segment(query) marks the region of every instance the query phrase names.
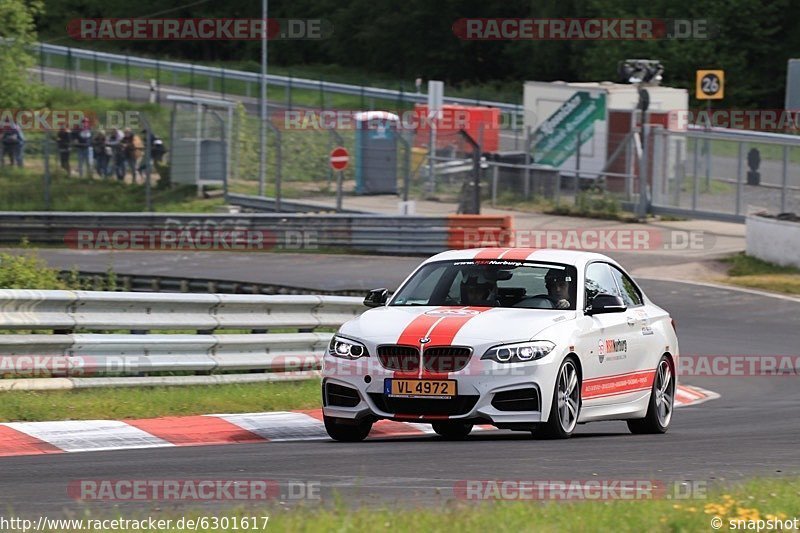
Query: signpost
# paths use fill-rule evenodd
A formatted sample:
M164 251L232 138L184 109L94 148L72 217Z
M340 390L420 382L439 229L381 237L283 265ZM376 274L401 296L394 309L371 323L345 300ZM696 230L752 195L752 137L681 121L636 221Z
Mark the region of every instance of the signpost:
M330 167L337 172L336 210L341 212L342 206L342 193L343 171L348 165L350 157L346 147L338 146L331 151L329 158Z
M701 100L718 100L724 98L724 70L698 70L696 73L696 99Z
M709 130L712 126L711 113L711 101L723 99L724 95L724 70L697 70L696 75L696 99L701 100L706 100L707 104L707 119L706 123ZM706 192L710 187L710 172L711 158L709 140L704 141L706 160Z

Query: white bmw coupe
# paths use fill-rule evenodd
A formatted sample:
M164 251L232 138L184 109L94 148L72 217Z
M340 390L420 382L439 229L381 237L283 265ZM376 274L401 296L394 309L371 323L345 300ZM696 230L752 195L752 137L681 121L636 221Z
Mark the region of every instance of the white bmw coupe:
M343 325L333 338L323 360L323 410L326 429L333 440L356 441L366 438L374 422L381 419L432 424L433 431L452 440L466 437L475 424L490 424L502 429L532 431L535 436L569 438L579 423L604 420L626 420L632 433L664 433L672 418L676 386L676 364L679 352L674 323L666 311L652 303L620 265L602 254L572 251L512 248L486 248L443 252L423 262L390 298L387 289L371 290L364 302L371 309Z

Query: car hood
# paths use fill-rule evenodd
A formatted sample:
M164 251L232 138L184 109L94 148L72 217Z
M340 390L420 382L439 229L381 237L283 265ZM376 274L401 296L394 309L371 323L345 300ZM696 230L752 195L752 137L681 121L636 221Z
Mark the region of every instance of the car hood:
M379 343L419 344L419 338L428 337L431 345L467 344L477 342L533 339L543 329L576 317L576 311L502 308L407 306L387 306L370 310L343 325L340 334Z

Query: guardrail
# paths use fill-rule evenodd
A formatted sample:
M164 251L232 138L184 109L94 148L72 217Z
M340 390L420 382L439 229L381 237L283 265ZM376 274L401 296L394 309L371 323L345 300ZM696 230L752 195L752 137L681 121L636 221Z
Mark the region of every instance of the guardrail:
M196 278L150 274L138 274L114 273L114 289L108 287L109 273L105 270L87 271L62 270L59 275L66 280L77 274L85 290L136 292L193 293L253 294L258 295L324 295L347 296L364 296L364 289L334 289L330 290L264 283L236 281L219 279Z
M184 63L117 54L39 43L34 47L41 56L50 55L68 57L74 60L98 61L130 67L147 68L159 73L171 73L204 76L221 80L234 80L258 85L262 79L260 73L204 66L191 63ZM364 86L267 74L267 84L278 87L309 90L317 92L330 92L358 97L414 103L427 103L427 94ZM499 108L502 112L512 114L512 127L516 128L518 119L523 113L523 105L476 99L444 96L445 103L486 106Z
M494 234L497 242L503 242L499 236L510 235L512 216L475 215L421 216L354 215L338 214L325 215L252 213L244 214L209 214L203 215L147 213L7 212L0 212L0 243L16 244L25 239L34 243L65 245L76 249L131 250L195 250L199 251L232 250L249 251L335 249L372 253L418 255L426 255L471 245L464 237L467 233L480 231L481 235Z
M331 330L364 311L361 298L329 296L281 296L202 294L127 293L91 291L49 291L0 289L0 328L5 334L0 334L0 373L6 378L38 378L61 377L86 379L90 376L129 376L131 381L163 372L187 374L225 374L258 371L272 373L297 373L304 378L319 367L320 360L332 336ZM0 380L0 388L19 388L20 380ZM97 378L92 378L92 386L103 385ZM189 376L183 375L190 382L198 381ZM120 377L107 384L120 383Z

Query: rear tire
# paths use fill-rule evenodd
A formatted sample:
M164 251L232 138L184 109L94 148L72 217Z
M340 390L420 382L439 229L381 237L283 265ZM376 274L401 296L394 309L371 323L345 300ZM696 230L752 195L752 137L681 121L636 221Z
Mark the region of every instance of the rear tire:
M675 386L675 379L671 364L667 356L662 356L657 367L647 412L645 418L627 421L628 429L634 434L664 434L668 429L674 408Z
M448 440L462 440L466 438L473 428L473 424L470 424L453 421L446 422L437 422L432 424L432 428L435 433Z
M323 416L325 428L329 436L336 441L345 442L359 442L364 440L370 432L372 425L372 421L356 423L356 425L339 423L337 418Z
M568 357L562 363L557 375L548 422L540 424L532 434L536 438L551 439L563 439L570 438L576 427L581 405L581 384L576 362L572 357Z

